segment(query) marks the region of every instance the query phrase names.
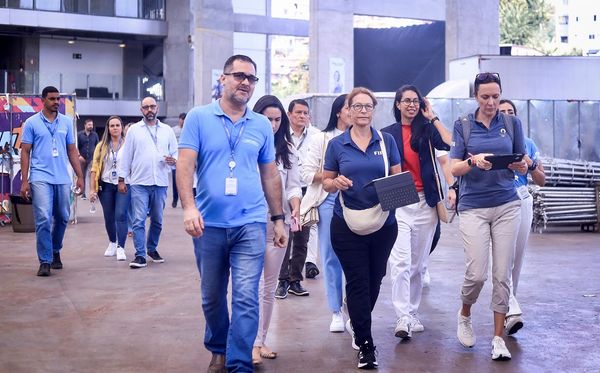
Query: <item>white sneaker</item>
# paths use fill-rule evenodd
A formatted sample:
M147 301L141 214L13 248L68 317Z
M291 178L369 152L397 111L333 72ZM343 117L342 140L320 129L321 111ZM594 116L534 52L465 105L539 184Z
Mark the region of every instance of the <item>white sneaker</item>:
M334 312L332 315L332 320L329 329L330 332L338 333L339 332L344 332L344 327L345 329L343 317L342 313L339 310L338 312Z
M123 248L118 245L117 245L116 249L116 253L117 261L124 261L126 260L126 256L124 248Z
M431 280L430 275L428 268L427 268L423 274L422 277L422 288L429 288Z
M109 257L114 256L116 253L117 248L117 244L114 242L110 242L104 254L104 256Z
M409 316L403 316L397 320L397 323L394 332L396 337L400 338L404 340L410 339L412 337L411 324L411 317Z
M350 319L348 319L345 325L347 330L351 336L352 340L352 348L355 350L359 350L359 348L355 341L355 338L354 331L353 331Z
M424 331L424 327L420 320L414 315L412 315L411 320L411 332L422 332Z
M505 322L505 333L508 335L512 335L522 328L524 324L523 319L520 315L514 315L506 317Z
M462 315L459 309L458 316L458 323L457 336L461 344L466 347L471 347L475 345L476 339L473 329L472 325L471 316L466 317Z
M492 343L492 350L491 354L492 356L492 360L500 360L498 361L506 360L511 360L511 355L505 344L504 340L498 336L494 336Z

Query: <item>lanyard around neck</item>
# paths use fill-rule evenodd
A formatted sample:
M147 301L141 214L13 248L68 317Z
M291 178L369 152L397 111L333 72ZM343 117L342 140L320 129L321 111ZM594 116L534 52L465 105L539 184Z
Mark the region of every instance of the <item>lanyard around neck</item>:
M158 150L158 143L157 137L158 131L158 123L154 126L156 126L156 130L155 134L153 134L149 127L149 126L146 122L145 127L146 129L150 135L157 150Z

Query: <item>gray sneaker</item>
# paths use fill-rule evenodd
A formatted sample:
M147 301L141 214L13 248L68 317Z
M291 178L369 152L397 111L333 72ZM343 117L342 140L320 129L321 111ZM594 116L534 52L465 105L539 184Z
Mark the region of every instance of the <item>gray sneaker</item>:
M411 322L412 320L410 316L403 316L397 320L397 323L394 332L396 337L406 340L410 339L412 337Z
M474 346L476 339L473 329L472 325L471 316L466 317L462 315L460 309L458 312L458 321L457 336L461 344L466 347L470 348Z

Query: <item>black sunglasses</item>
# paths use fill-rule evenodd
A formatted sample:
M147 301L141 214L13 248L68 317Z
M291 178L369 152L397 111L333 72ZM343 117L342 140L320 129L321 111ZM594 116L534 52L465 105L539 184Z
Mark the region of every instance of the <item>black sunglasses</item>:
M500 84L500 77L499 73L491 72L484 72L476 75L475 80L477 83L482 84L493 82Z
M234 79L239 82L243 82L246 78L248 80L250 84L255 84L258 82L259 78L255 76L250 74L246 74L242 72L235 72L231 73L223 73L223 75L229 75L233 76Z

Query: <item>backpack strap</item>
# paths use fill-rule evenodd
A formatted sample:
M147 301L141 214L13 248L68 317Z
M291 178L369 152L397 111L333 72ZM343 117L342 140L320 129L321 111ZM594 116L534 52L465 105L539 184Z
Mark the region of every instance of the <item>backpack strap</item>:
M470 137L471 128L471 124L467 116L464 116L459 118L461 122L463 138L465 151L465 155L466 155L468 142Z
M513 145L513 154L514 152L515 147L514 130L514 123L515 119L513 116L504 114L505 113L499 113L502 117L506 130L512 141Z

